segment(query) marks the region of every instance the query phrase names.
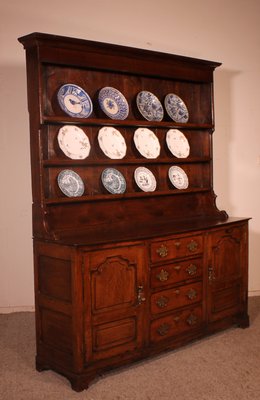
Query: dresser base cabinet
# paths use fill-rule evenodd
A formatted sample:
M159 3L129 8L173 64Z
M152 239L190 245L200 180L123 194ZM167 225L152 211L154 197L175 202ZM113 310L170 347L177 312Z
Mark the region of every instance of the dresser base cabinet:
M121 242L99 246L73 246L49 243L38 240L34 242L35 258L36 315L37 327L37 360L37 370L52 369L66 376L70 381L73 389L79 391L87 388L89 383L102 372L158 353L164 350L174 349L191 341L235 324L244 327L248 326L247 301L247 220L239 220L235 222L227 222L221 227L149 239L141 241Z

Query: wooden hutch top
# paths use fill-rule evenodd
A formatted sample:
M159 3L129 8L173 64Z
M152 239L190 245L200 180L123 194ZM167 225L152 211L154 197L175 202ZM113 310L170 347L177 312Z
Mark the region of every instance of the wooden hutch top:
M28 105L30 121L33 205L33 232L35 238L73 245L83 245L144 238L198 229L203 229L230 221L225 211L219 211L216 206L213 188L212 147L212 134L214 130L213 71L221 63L122 46L39 33L33 33L18 39L26 49L27 63ZM175 93L184 101L190 114L187 123L174 122L165 109L162 121L148 121L140 113L136 105L136 96L141 91L151 91L163 105L166 94ZM87 119L68 116L60 107L57 98L58 88L67 83L77 84L87 92L93 102L93 112ZM88 158L83 159L71 159L62 152L57 141L58 132L65 125L73 125L82 129L88 137L91 148ZM124 94L129 106L128 118L122 120L112 119L105 115L99 106L98 97L99 90L104 87L112 87ZM98 145L98 132L103 127L112 127L120 131L126 143L126 155L120 159L111 159L104 154ZM134 143L133 136L137 128L148 128L156 135L160 144L160 155L156 158L147 158L141 155ZM64 169L73 170L83 179L85 189L83 195L78 197L67 197L61 191L57 182L57 175ZM187 158L176 158L167 147L166 136L170 129L179 129L188 140L190 151ZM126 191L121 194L111 194L103 186L101 176L103 170L109 167L119 169L126 181ZM134 180L134 172L137 167L147 167L156 178L156 190L149 192L141 191ZM169 168L174 165L181 167L188 176L189 186L180 191L171 182L168 175Z

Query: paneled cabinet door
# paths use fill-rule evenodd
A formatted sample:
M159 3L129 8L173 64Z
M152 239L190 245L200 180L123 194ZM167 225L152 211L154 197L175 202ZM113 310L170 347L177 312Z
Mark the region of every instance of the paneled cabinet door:
M247 288L247 281L245 277L247 276L247 225L243 226L231 227L216 231L209 235L208 277L209 321L215 321L236 314L242 314L246 308Z
M86 271L85 276L85 325L86 361L102 359L121 354L130 353L143 346L144 311L146 304L146 280L144 270L144 249L142 245L137 245L133 246L121 247L90 252L85 254L85 267Z

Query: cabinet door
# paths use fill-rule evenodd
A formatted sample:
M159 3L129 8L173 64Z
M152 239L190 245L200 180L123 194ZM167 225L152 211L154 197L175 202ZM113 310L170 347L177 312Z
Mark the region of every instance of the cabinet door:
M209 235L209 245L208 281L209 283L208 287L209 315L209 320L214 321L237 314L241 314L246 311L247 293L247 226L231 227L216 231Z
M146 275L144 269L144 248L141 246L129 246L90 252L85 257L85 297L86 319L85 333L86 347L86 360L96 360L106 358L124 353L129 353L142 346L144 337L143 333L146 302Z

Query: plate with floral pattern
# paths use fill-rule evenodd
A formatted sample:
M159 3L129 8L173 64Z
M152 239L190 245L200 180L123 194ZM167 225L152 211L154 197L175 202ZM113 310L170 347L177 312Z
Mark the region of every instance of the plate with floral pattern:
M75 172L72 170L62 170L57 177L58 185L60 189L66 196L71 197L75 197L82 196L84 192L84 185L83 181L79 175Z
M102 172L101 179L104 186L110 193L115 194L121 194L125 192L126 188L126 182L124 177L121 172L114 168L107 168Z
M158 139L156 135L150 129L144 128L137 128L134 134L134 143L140 154L146 158L150 159L154 159L158 157L160 153L160 144Z
M59 129L58 137L57 137L59 145L64 154L68 157L72 159L84 159L88 157L91 148L89 140L87 136L83 130L77 126L71 125L65 125Z
M151 192L155 191L157 184L155 176L153 174L148 168L144 167L137 167L134 173L135 182L142 191L147 192Z
M127 149L124 137L122 135L118 130L112 127L103 127L99 130L98 137L99 146L106 156L112 159L123 159L126 154L126 149Z
M166 138L166 142L169 149L174 156L178 158L186 158L189 156L190 150L189 142L185 136L180 130L176 129L171 129L167 131Z
M186 173L185 172L181 167L177 166L173 166L169 168L168 173L169 178L174 187L175 187L178 189L184 189L188 188L189 184L188 178Z
M165 108L168 114L173 121L177 122L184 123L188 122L189 117L189 113L186 105L182 99L174 93L170 93L166 95L164 102Z
M148 91L142 91L140 92L139 92L136 99L136 103L139 111L144 118L149 121L160 121L162 120L164 115L164 111L161 103L157 97L152 93Z
M112 119L122 120L126 119L129 113L129 108L128 103L126 99L122 93L118 90L112 87L103 87L99 92L98 97L98 101L100 106L102 110L106 115Z
M61 86L57 94L57 98L60 106L63 111L72 117L85 118L89 117L93 110L92 102L90 96L80 86L70 83L68 83Z

